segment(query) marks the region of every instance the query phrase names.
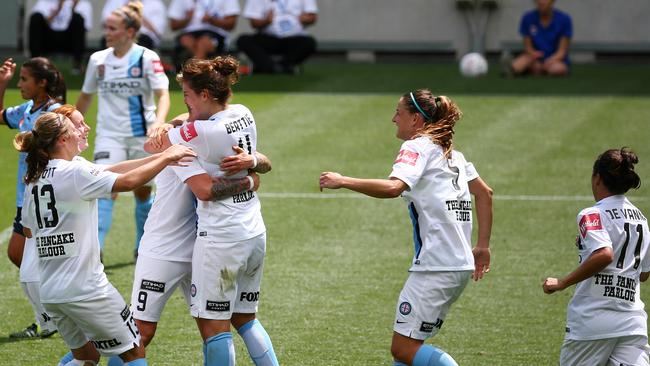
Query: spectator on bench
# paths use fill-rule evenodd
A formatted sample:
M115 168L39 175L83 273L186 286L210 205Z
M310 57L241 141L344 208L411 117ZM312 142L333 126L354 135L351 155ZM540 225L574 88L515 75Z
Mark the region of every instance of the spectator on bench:
M238 49L246 54L253 64L253 73L295 73L296 67L304 62L316 49L316 40L306 32L305 28L315 23L317 19L317 5L315 0L247 0L243 15L250 20L252 27L258 31L254 34L242 35L237 42ZM272 55L282 55L278 62L273 60Z
M73 58L73 73L81 73L82 60L86 47L86 32L92 29L92 6L89 0L38 0L32 9L29 21L29 48L31 57L46 56L53 53L62 52L72 54Z

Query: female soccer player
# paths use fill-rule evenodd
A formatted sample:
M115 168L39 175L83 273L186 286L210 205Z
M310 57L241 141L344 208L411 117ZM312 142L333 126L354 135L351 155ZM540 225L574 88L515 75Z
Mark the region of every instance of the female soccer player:
M437 348L423 344L424 340L437 334L451 306L461 294L470 278L478 281L489 270L490 256L489 243L492 221L492 191L480 177L473 165L465 160L463 154L453 149L453 128L462 115L456 104L446 96L433 96L429 90L421 89L401 96L393 120L397 127L397 138L404 140L388 179L363 179L348 177L332 172L323 172L320 177L320 187L334 189L345 188L377 198L392 198L402 195L406 202L413 225L415 250L409 276L399 297L391 349L396 365L433 366L457 365L451 356ZM474 198L479 227L477 247L471 249L472 213L472 194Z
M43 111L50 111L60 106L59 102L65 102L66 90L64 79L57 69L48 59L41 57L35 57L25 62L20 69L20 78L18 84L22 98L28 101L20 105L4 108L4 94L15 72L16 65L11 58L7 59L0 68L0 112L2 120L9 128L25 131L31 130L34 122ZM21 267L25 241L20 220L25 186L22 179L26 171L25 153L19 153L16 193L16 214L13 226L13 232L8 245L8 257L17 267ZM54 325L38 312L36 316L36 322L23 330L11 334L10 337L15 338L48 337L56 332ZM21 270L21 283L29 283L33 281L36 274ZM27 287L22 286L35 311L41 307Z
M108 281L99 260L99 248L97 242L96 198L116 192L129 191L147 182L166 166L183 158L196 155L184 146L174 146L162 153L134 161L128 161L105 168L90 163L78 156L82 135L70 120L62 115L48 112L39 117L31 131L21 133L14 140L15 148L27 153L27 172L25 179L28 194L22 214L25 235L35 239L41 277L40 293L45 309L55 322L59 331L75 357L68 365L96 365L100 355L120 355L128 365L147 365L141 345L139 335L128 307L118 292Z
M576 244L579 253L580 265L564 278L547 278L543 284L543 289L548 295L576 284L574 295L568 306L566 333L560 356L560 365L650 365L648 354L647 317L640 295L640 282L646 281L650 275L650 234L646 217L624 195L630 188L639 188L641 181L633 166L639 162L636 154L628 148L608 150L598 156L593 166L591 181L592 191L596 204L581 211L577 216L578 232Z
M101 164L112 164L129 159L146 157L143 147L148 129L155 123L164 123L169 109L168 79L164 73L160 59L156 53L134 43L138 31L142 23L142 3L132 2L112 12L105 22L105 35L108 48L94 53L89 60L82 90L76 104L78 110L85 114L92 100L92 93L98 93L99 97L94 158L95 162ZM144 223L152 203L150 186L145 186L135 189L136 249L142 235ZM106 198L99 201L99 240L102 249L112 221L113 200ZM154 102L154 96L158 99L157 106Z
M254 363L258 366L279 365L271 341L263 326L256 318L266 246L266 229L262 218L259 199L253 190L254 185L252 180L244 193L234 193L218 201L204 201L200 194L195 193L200 200L197 209L198 218L197 235L192 258L192 301L190 305L192 316L196 319L204 344L205 363L209 366L234 364L234 350L230 328L231 324L238 330ZM178 129L169 130L163 137L163 147L173 143L181 143L193 148L199 156L199 161L208 174L193 176L185 181L195 191L194 186L200 186L209 191L214 186L209 177L224 178L225 165L230 165L233 160L219 166L223 159L232 153L231 147L237 145L248 153L254 160L252 168L265 166L260 172L271 170L269 162L255 153L257 139L256 124L251 112L246 106L228 103L232 95L231 87L237 80L239 63L233 57L218 57L212 60L191 59L184 66L177 79L182 85L186 105L196 120ZM236 179L247 175L243 170L230 177Z

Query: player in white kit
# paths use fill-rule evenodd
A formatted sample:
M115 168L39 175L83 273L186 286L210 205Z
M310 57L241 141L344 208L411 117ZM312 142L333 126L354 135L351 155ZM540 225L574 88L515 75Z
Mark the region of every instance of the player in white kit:
M640 282L646 281L650 275L650 234L647 217L623 195L630 189L639 188L641 181L633 166L639 161L636 154L627 148L608 150L598 156L594 164L591 180L593 194L597 204L581 211L577 216L578 234L576 241L580 264L575 270L563 278L548 277L543 284L543 291L548 294L563 290L575 284L576 288L567 310L566 332L560 355L560 366L619 366L624 365L645 366L650 365L647 329L647 316L640 295Z
M451 356L438 348L423 344L424 340L438 333L451 306L461 294L470 278L478 281L489 270L490 256L489 244L492 222L492 191L479 176L473 165L465 160L464 155L452 148L453 127L462 115L455 103L446 96L434 97L429 90L421 89L401 96L393 120L397 127L397 138L404 140L388 179L363 179L348 177L332 172L323 172L320 177L320 188L345 188L377 198L393 198L401 195L407 203L413 226L414 254L409 276L399 297L391 349L395 365L434 366L457 365ZM479 225L477 246L471 249L472 206L475 205Z
M108 48L91 55L86 72L83 87L76 104L78 110L85 114L89 107L94 93L98 93L98 109L94 157L95 162L101 164L112 164L129 159L140 158L146 156L143 147L148 129L156 123L164 123L170 106L168 87L169 81L165 74L159 57L155 52L133 43L142 23L142 3L132 2L111 13L105 21L105 35ZM152 202L150 185L135 189L136 249L142 235L144 224ZM99 201L99 238L102 249L112 221L113 200L107 198ZM154 96L158 101L155 105Z
M25 179L28 194L22 213L26 237L34 237L39 260L41 301L76 359L67 365L96 365L100 355L121 355L128 365L147 365L137 330L128 307L120 295L107 279L99 259L99 248L97 244L97 198L116 192L131 190L147 182L166 166L194 153L185 147L175 146L160 154L134 161L129 161L109 167L95 165L78 156L82 134L66 116L48 112L39 117L31 131L21 133L13 140L16 148L27 153L27 172Z
M266 231L260 209L260 203L251 183L248 190L216 201L199 201L197 209L198 219L197 236L192 259L191 314L196 319L204 344L204 357L206 366L234 365L234 348L230 331L231 324L238 330L256 366L278 365L272 343L265 329L256 318L266 245ZM170 130L163 137L163 148L171 143L181 143L193 148L199 156L199 161L210 177L223 179L225 172L218 166L223 159L232 154L232 146L237 145L251 155L255 156L257 137L255 121L249 109L242 105L228 103L232 95L231 87L237 80L238 61L231 57L218 57L212 60L191 59L185 65L177 78L182 84L185 102L196 121L186 124L182 128ZM241 171L230 178L240 178L246 175L246 171ZM209 189L213 185L209 180L201 184ZM193 177L185 182L191 186Z

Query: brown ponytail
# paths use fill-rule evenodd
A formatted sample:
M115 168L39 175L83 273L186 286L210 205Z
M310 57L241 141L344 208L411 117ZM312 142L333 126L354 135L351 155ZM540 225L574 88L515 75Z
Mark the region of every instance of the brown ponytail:
M459 121L462 116L462 112L454 102L446 96L435 96L427 89L420 89L403 95L402 98L408 111L412 113L418 113L422 115L425 122L423 127L418 131L417 136L427 136L435 143L442 147L446 157L450 159L453 146L454 125Z
M594 164L592 176L598 174L609 191L615 194L625 194L630 188L638 189L642 181L634 169L634 165L638 163L638 157L631 149L624 147L620 149L610 149L599 155Z
M28 184L36 181L46 168L50 158L50 154L54 151L58 137L62 135L65 130L65 116L56 113L46 112L41 114L35 122L33 130L20 133L15 136L13 143L14 147L19 151L27 153L26 161L27 165L27 172L24 178L24 182Z

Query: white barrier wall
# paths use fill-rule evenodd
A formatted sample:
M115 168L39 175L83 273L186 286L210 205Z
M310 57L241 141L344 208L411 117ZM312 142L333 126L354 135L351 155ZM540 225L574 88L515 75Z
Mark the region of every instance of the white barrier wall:
M351 42L356 43L365 41L409 44L448 43L459 52L463 52L469 48L469 40L465 20L457 8L455 0L317 0L320 10L318 23L310 30L321 42ZM556 0L556 7L570 13L574 20L574 42L604 42L630 44L650 43L650 0ZM503 41L519 40L518 27L520 17L523 12L534 7L533 0L499 0L497 9L492 13L487 29L486 44L488 50L499 50ZM90 46L94 46L101 35L100 21L99 17L104 1L92 0L95 15L94 28L88 37ZM247 19L240 18L233 34L251 32ZM27 18L35 0L25 0ZM173 40L173 33L168 30L164 39ZM4 29L9 35L14 29ZM243 8L245 0L239 0ZM168 4L170 0L163 0Z

